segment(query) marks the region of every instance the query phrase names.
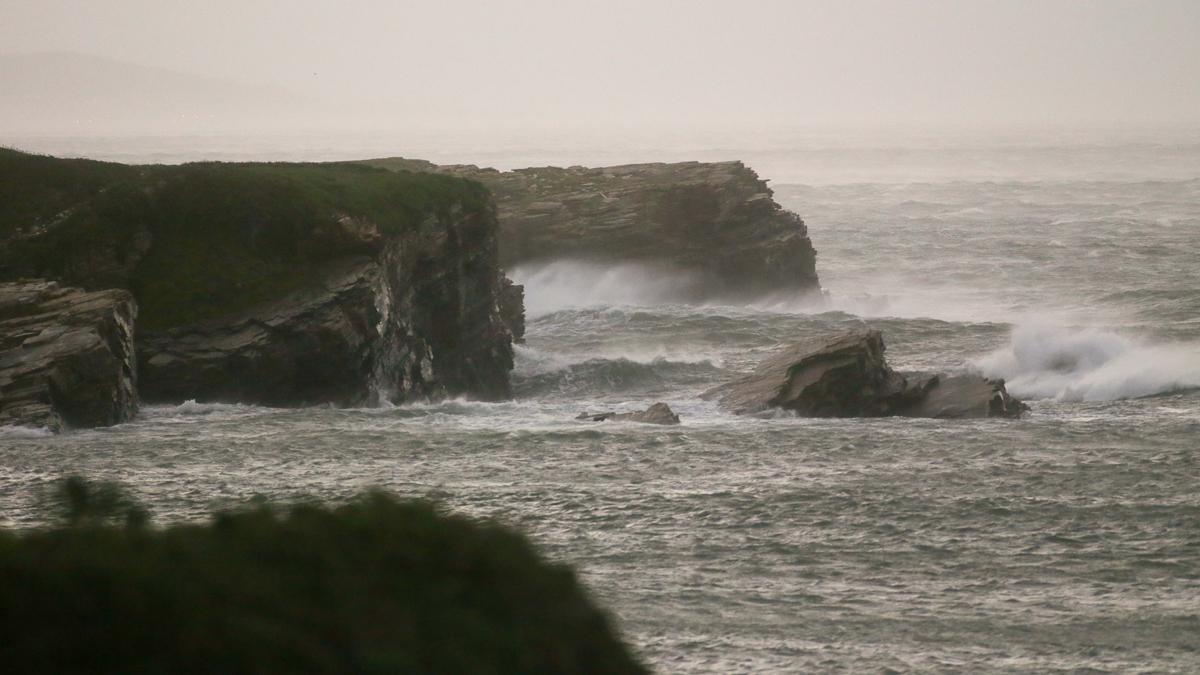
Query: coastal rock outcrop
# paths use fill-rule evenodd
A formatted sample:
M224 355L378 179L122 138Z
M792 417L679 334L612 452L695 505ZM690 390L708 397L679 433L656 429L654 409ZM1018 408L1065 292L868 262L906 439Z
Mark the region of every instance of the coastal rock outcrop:
M395 403L460 395L489 400L510 398L513 330L522 331L521 287L507 282L498 265L498 227L490 194L479 183L451 176L381 170L357 164L194 164L144 167L34 156L0 149L0 175L12 175L16 185L0 214L0 278L43 276L89 289L124 288L137 299L142 399L175 403L189 399L280 405Z
M600 168L570 167L542 167L503 171L473 166L436 166L423 161L396 159L368 160L370 165L409 171L433 171L474 179L486 185L495 195L501 229L501 263L507 270L521 265L570 260L604 264L639 263L670 270L688 282L677 292L683 300L727 299L743 300L771 294L818 293L819 284L815 266L816 254L801 217L782 208L773 198L773 192L755 172L740 162L703 163L699 162L638 164Z
M763 360L752 374L705 392L703 398L717 401L721 407L735 414L753 414L772 409L785 409L807 417L875 417L891 415L940 418L1017 417L1028 408L1008 394L1002 381L971 375L947 375L896 372L886 364L882 334L877 330L860 329L829 337L811 339L788 346Z
M42 280L0 283L0 426L14 425L45 428L52 431L117 424L133 417L138 407L134 345L134 325L137 309L131 294L122 290L89 292Z
M645 410L626 413L607 412L601 413L582 413L576 417L577 420L600 421L628 421L641 423L667 425L675 425L680 424L680 419L665 402L657 402Z

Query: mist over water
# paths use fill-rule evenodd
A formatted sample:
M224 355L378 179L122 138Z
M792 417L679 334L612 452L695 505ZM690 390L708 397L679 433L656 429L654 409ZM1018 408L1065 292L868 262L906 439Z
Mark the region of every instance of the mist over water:
M499 404L457 400L389 409L289 410L207 403L149 407L130 425L50 436L36 430L0 430L0 516L10 525L32 525L40 517L31 494L66 472L124 481L164 520L191 519L246 495L347 497L368 484L439 500L456 511L494 517L527 529L551 557L573 563L643 657L662 672L775 672L857 670L1188 672L1200 668L1200 501L1196 457L1200 410L1200 147L1191 136L1136 140L1093 138L968 139L800 135L788 143L658 138L658 145L577 142L551 148L519 134L473 145L370 137L338 138L14 139L21 148L128 160L174 162L196 159L331 159L394 154L500 166L739 158L771 180L778 202L804 216L816 248L824 298L773 296L742 304L689 303L690 276L634 263L608 267L582 261L550 261L509 271L527 290L528 342L516 348L515 400ZM836 420L731 417L698 395L749 369L779 345L864 323L883 330L892 364L903 369L968 370L1003 378L1033 409L1020 421ZM680 427L575 421L579 411L639 409L664 400L684 419Z

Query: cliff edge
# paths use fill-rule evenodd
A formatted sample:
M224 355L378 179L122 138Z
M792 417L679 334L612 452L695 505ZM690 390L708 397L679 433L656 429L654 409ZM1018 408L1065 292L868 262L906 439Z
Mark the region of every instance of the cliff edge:
M503 304L511 297L498 264L497 225L492 197L479 183L451 176L381 170L355 164L187 164L179 166L137 166L36 156L0 149L0 280L35 276L90 290L127 289L137 299L139 384L143 400L177 402L189 399L281 405L394 403L459 395L491 400L511 397L512 334L503 320Z

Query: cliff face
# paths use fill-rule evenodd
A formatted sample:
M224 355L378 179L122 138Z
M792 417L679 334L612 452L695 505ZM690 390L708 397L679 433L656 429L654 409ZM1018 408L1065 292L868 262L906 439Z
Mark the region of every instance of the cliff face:
M498 287L494 259L494 223L486 213L459 214L443 223L432 221L420 232L386 239L376 256L349 256L323 264L303 287L274 300L221 319L148 334L139 344L143 396L148 400L207 400L252 401L273 405L301 405L328 402L344 405L373 405L463 395L492 400L512 397L507 373L512 369L511 337L498 316Z
M491 197L479 184L456 177L392 172L345 164L203 164L174 167L132 167L0 153L0 173L19 174L11 166L21 161L38 166L40 198L0 221L0 276L43 276L90 288L128 288L138 300L142 398L149 401L220 400L279 405L396 403L455 394L493 400L511 396L512 336L500 314L508 293L497 260L497 225ZM102 169L106 180L80 181L78 174L94 178Z
M686 273L697 281L684 292L692 299L749 299L767 294L820 291L815 264L816 254L801 218L778 205L765 181L740 162L706 163L643 164L598 168L533 168L502 172L473 166L438 166L414 160L388 159L367 161L371 165L395 169L433 171L470 178L486 185L495 195L501 227L501 263L507 270L523 264L568 259L603 263L634 262L660 266Z
M137 412L137 397L133 329L137 308L129 293L119 290L88 292L43 281L0 283L0 426L16 425L42 427L56 432L68 427L106 426L126 421Z

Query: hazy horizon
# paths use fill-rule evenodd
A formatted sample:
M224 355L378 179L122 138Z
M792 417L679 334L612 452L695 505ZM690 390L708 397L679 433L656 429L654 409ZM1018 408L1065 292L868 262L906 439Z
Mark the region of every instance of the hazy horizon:
M354 2L333 7L317 2L222 2L170 7L143 0L125 0L96 6L60 1L7 3L0 11L1 72L0 123L6 133L190 133L244 131L435 129L680 130L933 127L959 129L1010 128L1193 128L1200 118L1200 40L1200 4L1189 2L856 2L522 3L518 6L478 2L436 8L414 3Z

